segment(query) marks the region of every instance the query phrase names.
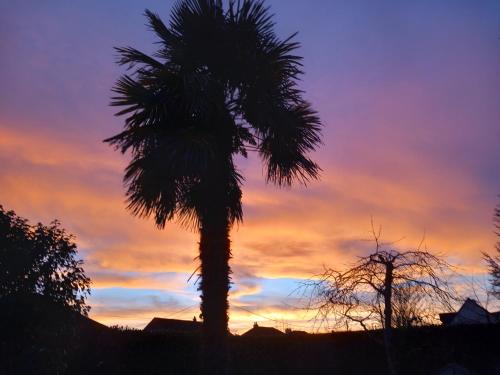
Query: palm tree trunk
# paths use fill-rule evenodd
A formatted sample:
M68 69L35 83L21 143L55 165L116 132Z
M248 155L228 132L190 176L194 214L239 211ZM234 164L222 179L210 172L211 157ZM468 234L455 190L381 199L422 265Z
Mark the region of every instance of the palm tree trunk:
M230 278L229 258L231 258L229 232L230 227L225 207L214 204L201 224L199 249L201 265L201 310L203 319L202 332L202 373L212 375L223 375L227 372L228 352L228 297Z

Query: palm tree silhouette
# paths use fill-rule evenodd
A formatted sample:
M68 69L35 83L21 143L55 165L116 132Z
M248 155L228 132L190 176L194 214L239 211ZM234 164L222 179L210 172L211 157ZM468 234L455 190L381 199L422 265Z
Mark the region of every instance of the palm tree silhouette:
M247 158L248 150L260 154L266 169L266 180L281 186L290 186L294 180L305 184L318 176L319 166L306 155L319 145L321 124L318 115L303 98L296 82L301 74L301 57L292 54L300 45L290 37L282 41L275 35L272 16L262 1L232 1L224 8L221 0L184 0L174 5L169 26L165 25L158 16L149 10L145 12L150 27L159 39L159 48L152 57L130 47L118 48L119 64L128 66L129 72L118 80L113 90L116 94L111 104L123 108L115 115L126 116L123 132L105 140L123 153L130 152L131 160L125 171L124 180L127 189L128 209L135 215L142 217L154 216L157 227L163 228L166 222L174 219L199 231L201 310L203 319L204 365L207 372L215 374L224 372L227 348L228 316L228 293L230 286L230 228L234 223L242 220L241 187L243 180L235 165L234 158L239 155Z

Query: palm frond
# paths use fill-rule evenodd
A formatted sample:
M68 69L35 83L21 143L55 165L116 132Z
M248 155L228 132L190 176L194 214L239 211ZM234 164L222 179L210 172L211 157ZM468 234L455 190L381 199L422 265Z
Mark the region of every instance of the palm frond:
M115 51L118 53L119 57L117 61L118 65L128 65L129 69L133 68L138 65L144 65L154 69L163 69L163 64L155 59L140 51L131 47L115 47Z
M159 227L163 227L166 221L173 219L174 215L179 215L180 220L193 222L192 209L187 205L193 198L194 186L200 185L200 181L206 180L211 170L210 166L217 157L214 142L210 142L210 137L190 129L180 131L174 136L161 135L154 131L144 131L143 127L133 134L129 134L140 144L135 146L141 152L137 152L125 170L124 183L127 189L128 208L135 216L146 217L154 215L156 223Z
M163 22L159 16L159 15L147 9L146 9L144 14L148 20L150 29L164 42L168 43L172 35L171 32Z
M270 107L264 104L257 106L261 111L257 114L252 114L251 120L261 141L258 145L259 151L267 170L267 181L282 186L289 186L295 181L305 184L311 180L317 179L321 170L318 165L306 156L310 152L314 151L321 142L320 134L322 125L320 120L316 113L306 101L300 101L299 103L286 106Z
M261 43L258 47L258 70L243 88L240 103L243 116L254 129L260 141L258 148L267 170L267 181L282 186L288 186L297 181L305 184L309 181L318 177L320 170L319 166L307 157L307 153L314 151L321 142L321 132L322 124L317 114L306 101L302 100L302 92L297 86L297 81L302 73L301 57L293 52L299 48L300 44L294 40L295 34L282 41L277 38L271 33L266 33L261 38Z
M243 1L231 1L229 7L228 13L230 22L236 24L241 29L246 30L250 29L255 31L263 40L274 38L274 28L275 24L273 20L273 14L270 13L270 8L264 5L264 1L257 1L245 0Z

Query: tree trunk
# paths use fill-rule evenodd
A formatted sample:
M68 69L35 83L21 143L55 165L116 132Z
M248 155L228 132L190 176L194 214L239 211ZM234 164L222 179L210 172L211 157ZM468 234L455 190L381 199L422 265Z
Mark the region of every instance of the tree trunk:
M228 295L230 283L230 273L229 260L231 255L229 233L230 226L228 221L227 212L224 204L220 206L214 203L201 224L199 249L201 265L201 310L203 319L202 330L202 373L212 375L222 375L227 373L228 351Z
M386 271L384 283L384 342L388 367L391 375L397 375L397 374L393 349L392 334L392 295L393 273L393 263L386 263Z

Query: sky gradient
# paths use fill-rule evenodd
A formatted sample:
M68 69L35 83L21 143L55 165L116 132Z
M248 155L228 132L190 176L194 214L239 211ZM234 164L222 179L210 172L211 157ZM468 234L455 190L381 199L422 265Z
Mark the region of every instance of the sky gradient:
M417 246L424 234L428 249L444 254L467 275L485 275L480 251L493 251L495 240L491 216L500 191L500 1L429 1L320 1L267 1L275 15L277 33L284 38L297 30L306 72L300 85L324 122L323 147L313 155L324 171L320 181L283 190L265 184L260 161L253 155L237 164L246 179L243 192L244 222L232 230L234 285L231 292L231 330L241 332L257 320L268 326L310 328L309 315L293 290L305 279L322 270L323 265L341 267L374 248L368 240L371 220L383 227L383 237L400 248ZM167 21L173 1L96 0L83 2L29 1L0 3L0 204L22 216L46 223L56 218L77 238L79 250L93 284L91 317L105 323L143 327L153 316L189 318L199 314L196 277L188 279L197 266L197 235L171 223L161 232L150 221L134 218L125 210L122 171L128 161L101 141L121 130L122 122L108 105L113 84L124 70L115 64L114 46L132 46L149 53L154 50L154 35L145 28L144 8L150 8Z

